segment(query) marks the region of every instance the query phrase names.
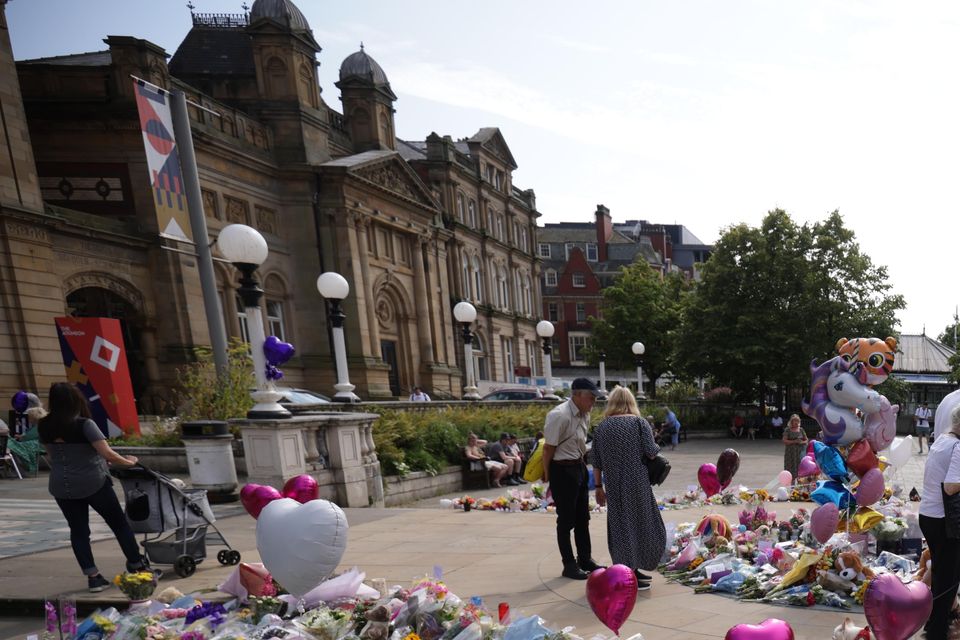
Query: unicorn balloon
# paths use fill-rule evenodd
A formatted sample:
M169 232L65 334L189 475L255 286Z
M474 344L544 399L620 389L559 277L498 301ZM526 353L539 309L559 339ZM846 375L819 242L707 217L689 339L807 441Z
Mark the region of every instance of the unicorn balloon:
M804 413L817 421L823 431L824 443L831 445L846 445L860 440L864 434L863 422L853 409L858 409L862 414L869 415L880 412L882 395L861 383L860 363L848 364L842 357L837 356L817 366L814 360L811 364L812 381L810 391L810 401L801 403Z

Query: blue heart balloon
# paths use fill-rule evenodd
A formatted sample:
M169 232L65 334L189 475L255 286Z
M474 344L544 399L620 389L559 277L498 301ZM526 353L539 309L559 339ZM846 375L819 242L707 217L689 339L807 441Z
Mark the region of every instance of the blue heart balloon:
M295 349L293 345L289 343L283 342L275 336L271 335L266 338L263 345L263 351L268 364L278 367L288 361L295 354Z
M811 500L821 505L832 502L842 511L855 504L853 497L847 489L840 483L836 481L830 480L828 481L820 481L816 490L810 494Z
M12 407L16 412L21 413L25 412L29 405L29 401L28 394L21 390L16 392L12 398Z
M821 471L826 475L836 481L843 482L848 480L848 472L846 464L842 456L836 448L818 441L813 441L815 459Z

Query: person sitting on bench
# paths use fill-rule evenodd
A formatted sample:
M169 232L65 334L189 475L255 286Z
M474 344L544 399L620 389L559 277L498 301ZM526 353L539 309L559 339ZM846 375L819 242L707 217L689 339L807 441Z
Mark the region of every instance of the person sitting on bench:
M514 456L509 446L510 438L510 434L505 432L501 433L499 441L491 444L489 448L489 455L492 460L504 463L507 467L506 478L502 484L513 486L521 484L515 477L520 471L521 460L518 456Z
M473 461L482 461L486 470L492 474L492 484L496 487L501 487L500 480L507 474L508 468L505 463L489 459L484 451L484 447L488 441L479 438L473 433L469 433L467 444L464 450L464 454L467 459Z

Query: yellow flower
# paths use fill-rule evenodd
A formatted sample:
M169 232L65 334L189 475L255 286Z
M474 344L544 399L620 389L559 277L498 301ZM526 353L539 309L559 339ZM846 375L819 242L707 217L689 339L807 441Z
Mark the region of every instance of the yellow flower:
M414 632L411 632L404 637L403 640L421 640L419 636L419 635Z
M122 582L122 575L118 574L119 575L116 575L113 581L113 582L116 586L120 586Z

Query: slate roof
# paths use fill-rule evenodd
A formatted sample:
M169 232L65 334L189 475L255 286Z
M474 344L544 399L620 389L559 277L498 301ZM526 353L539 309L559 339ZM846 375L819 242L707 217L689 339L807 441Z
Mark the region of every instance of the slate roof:
M422 141L405 141L397 138L397 150L405 161L421 160L426 159L426 142Z
M898 352L896 353L893 371L899 373L941 373L945 374L951 371L947 361L956 351L925 335L915 335L903 334L899 337Z
M319 166L332 167L352 167L361 165L397 154L397 151L389 150L371 150L335 159L322 164Z
M560 223L561 227L550 224L538 229L538 242L545 243L562 243L566 242L581 243L597 243L597 233L594 223ZM621 233L614 231L607 244L634 244L634 241Z
M204 75L256 76L251 40L245 29L239 28L211 28L200 26L193 26L177 49L169 64L170 73L176 77Z
M109 66L112 62L111 52L108 49L103 51L89 52L56 56L17 61L17 64L48 64L70 66Z
M255 0L249 12L249 18L251 22L263 18L271 19L288 26L292 31L309 31L310 27L304 15L294 3L289 0Z
M389 81L382 67L368 54L363 49L361 44L361 50L354 53L345 58L341 64L339 71L339 79L342 81L352 78L356 78L367 82L371 82L374 86L389 86Z

